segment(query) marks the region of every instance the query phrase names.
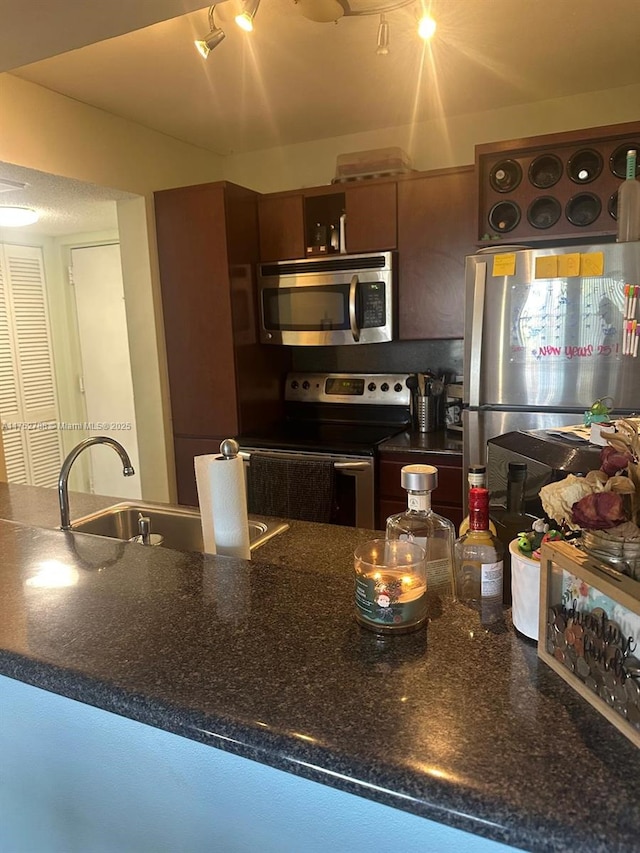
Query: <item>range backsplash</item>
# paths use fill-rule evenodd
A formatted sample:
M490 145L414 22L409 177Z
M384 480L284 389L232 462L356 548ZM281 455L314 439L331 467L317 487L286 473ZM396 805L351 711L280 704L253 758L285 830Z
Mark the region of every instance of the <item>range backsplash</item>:
M316 347L292 347L292 369L297 371L407 373L432 371L439 376L446 372L449 380L463 373L463 340L459 339L446 340L398 341L388 343L350 346Z

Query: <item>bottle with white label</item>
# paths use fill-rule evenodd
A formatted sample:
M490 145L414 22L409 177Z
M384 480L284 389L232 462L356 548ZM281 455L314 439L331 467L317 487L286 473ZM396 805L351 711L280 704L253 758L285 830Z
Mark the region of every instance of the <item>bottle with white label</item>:
M403 539L414 541L425 549L426 556L427 592L453 596L453 546L455 535L454 526L450 521L434 512L431 507L431 493L438 485L438 472L435 466L416 464L401 467L401 485L407 492L408 507L407 511L388 517L386 525L386 539Z
M489 492L486 488L472 487L469 492L469 529L465 534L457 539L454 546L455 564L455 588L457 599L480 611L482 624L488 625L501 622L503 618L503 559L504 549L501 541L489 531Z

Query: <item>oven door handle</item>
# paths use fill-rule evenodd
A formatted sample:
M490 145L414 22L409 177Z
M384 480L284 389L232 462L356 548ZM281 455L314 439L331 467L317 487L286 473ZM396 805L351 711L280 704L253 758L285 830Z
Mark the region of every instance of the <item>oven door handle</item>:
M334 462L334 469L338 470L355 471L367 470L371 465L370 461L352 461L347 462ZM245 461L250 462L251 453L244 451L239 451L238 455Z
M369 462L334 462L334 469L345 470L355 470L353 471L365 470L369 468L371 463Z
M357 274L353 274L349 288L349 318L351 331L354 341L358 342L360 338L360 330L357 325L356 308L356 298L359 281Z

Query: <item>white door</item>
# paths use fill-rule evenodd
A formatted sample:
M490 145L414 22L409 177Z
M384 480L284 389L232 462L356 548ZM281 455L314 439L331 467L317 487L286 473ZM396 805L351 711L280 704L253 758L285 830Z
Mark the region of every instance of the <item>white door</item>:
M109 436L121 443L129 455L137 475L129 478L123 477L121 463L111 447L103 446L93 447L84 452L90 454L90 492L97 494L127 498L140 498L139 458L124 295L119 244L109 244L100 246L73 248L71 252L72 278L76 300L88 434Z
M39 247L0 244L0 416L8 481L52 488L56 485L62 461L54 364L51 345L47 298L42 252Z

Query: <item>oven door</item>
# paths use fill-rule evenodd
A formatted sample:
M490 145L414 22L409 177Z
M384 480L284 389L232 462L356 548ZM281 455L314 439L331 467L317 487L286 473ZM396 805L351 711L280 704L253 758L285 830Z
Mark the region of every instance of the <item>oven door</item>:
M336 507L331 519L332 523L369 529L375 529L375 463L373 457L365 456L336 455L331 453L270 450L262 448L241 447L240 454L245 464L245 475L248 481L251 475L251 458L253 454L263 453L276 456L285 460L332 460L335 476L335 487ZM259 508L253 507L254 511L269 515Z

